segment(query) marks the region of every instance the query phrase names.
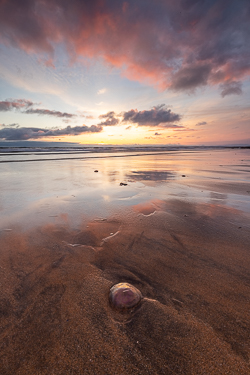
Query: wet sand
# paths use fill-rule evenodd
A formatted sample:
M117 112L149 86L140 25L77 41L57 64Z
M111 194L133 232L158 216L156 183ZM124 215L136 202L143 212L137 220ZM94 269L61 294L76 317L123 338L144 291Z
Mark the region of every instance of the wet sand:
M250 237L249 218L240 211L220 204L194 203L176 199L147 201L127 210L126 215L114 215L102 220L83 222L82 226L75 228L68 224L62 225L50 224L27 230L14 228L10 231L2 231L0 237L0 361L1 375L18 374L108 374L112 375L219 374L250 374L250 336ZM129 312L121 313L112 309L108 299L110 287L119 282L128 282L138 288L143 296L142 304Z
M250 374L250 190L249 175L250 157L249 150L198 150L136 156L125 155L79 160L52 160L48 154L48 161L30 161L34 157L30 154L28 162L14 163L21 157L14 155L11 164L4 155L0 167L0 375L86 374L93 375L166 375L170 374L193 375ZM143 297L141 304L130 310L122 312L114 310L109 304L109 292L113 284L127 282L138 288Z

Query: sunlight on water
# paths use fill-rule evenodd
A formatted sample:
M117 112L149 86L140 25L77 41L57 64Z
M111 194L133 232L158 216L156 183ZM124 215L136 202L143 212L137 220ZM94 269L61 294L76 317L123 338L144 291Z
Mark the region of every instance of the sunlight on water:
M145 214L153 214L155 207L150 202L157 200L165 201L176 198L186 201L228 206L250 214L250 150L230 149L232 150L205 150L164 152L147 154L143 153L132 155L128 152L118 153L88 154L87 158L74 159L78 154L69 154L70 158L64 160L59 154L52 153L45 155L48 160L34 160L34 155L17 155L1 154L0 171L1 175L0 186L0 227L5 229L12 224L26 224L31 225L38 223L51 222L55 223L69 219L76 226L83 217L93 219L100 216L104 217L127 207L136 206L147 203L148 207L144 208ZM29 160L20 163L13 160ZM36 158L42 159L40 153ZM56 158L61 160L52 160Z

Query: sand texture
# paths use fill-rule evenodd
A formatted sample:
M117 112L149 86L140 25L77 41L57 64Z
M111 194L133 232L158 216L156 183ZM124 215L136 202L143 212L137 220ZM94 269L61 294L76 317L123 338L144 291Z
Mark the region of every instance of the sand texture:
M62 227L48 225L25 232L15 228L11 231L2 231L0 237L0 361L1 375L54 374L160 375L167 374L200 375L250 374L249 356L250 352L250 231L246 220L232 209L205 204L199 205L174 200L169 202L159 201L154 204L156 211L150 210L150 205L139 205L126 218L116 217L91 222L77 230L66 225ZM128 312L113 311L109 303L109 289L118 282L128 282L140 290L143 296L142 304Z

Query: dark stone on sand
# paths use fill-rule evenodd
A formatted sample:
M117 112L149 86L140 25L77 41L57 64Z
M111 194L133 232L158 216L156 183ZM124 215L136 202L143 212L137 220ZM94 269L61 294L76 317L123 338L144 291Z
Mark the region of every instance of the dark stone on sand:
M120 185L121 186L127 186L127 183L125 183L121 182Z
M139 305L141 301L142 297L141 293L137 288L132 285L128 283L120 283L116 284L110 289L109 298L111 306L115 309L122 310L127 310L135 307Z
M97 173L99 171L97 170L93 171Z

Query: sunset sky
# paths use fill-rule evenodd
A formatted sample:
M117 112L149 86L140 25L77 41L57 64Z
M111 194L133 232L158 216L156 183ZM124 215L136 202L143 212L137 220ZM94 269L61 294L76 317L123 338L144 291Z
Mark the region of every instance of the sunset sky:
M59 141L86 144L116 144L203 145L250 144L250 0L132 0L0 0L0 141Z

